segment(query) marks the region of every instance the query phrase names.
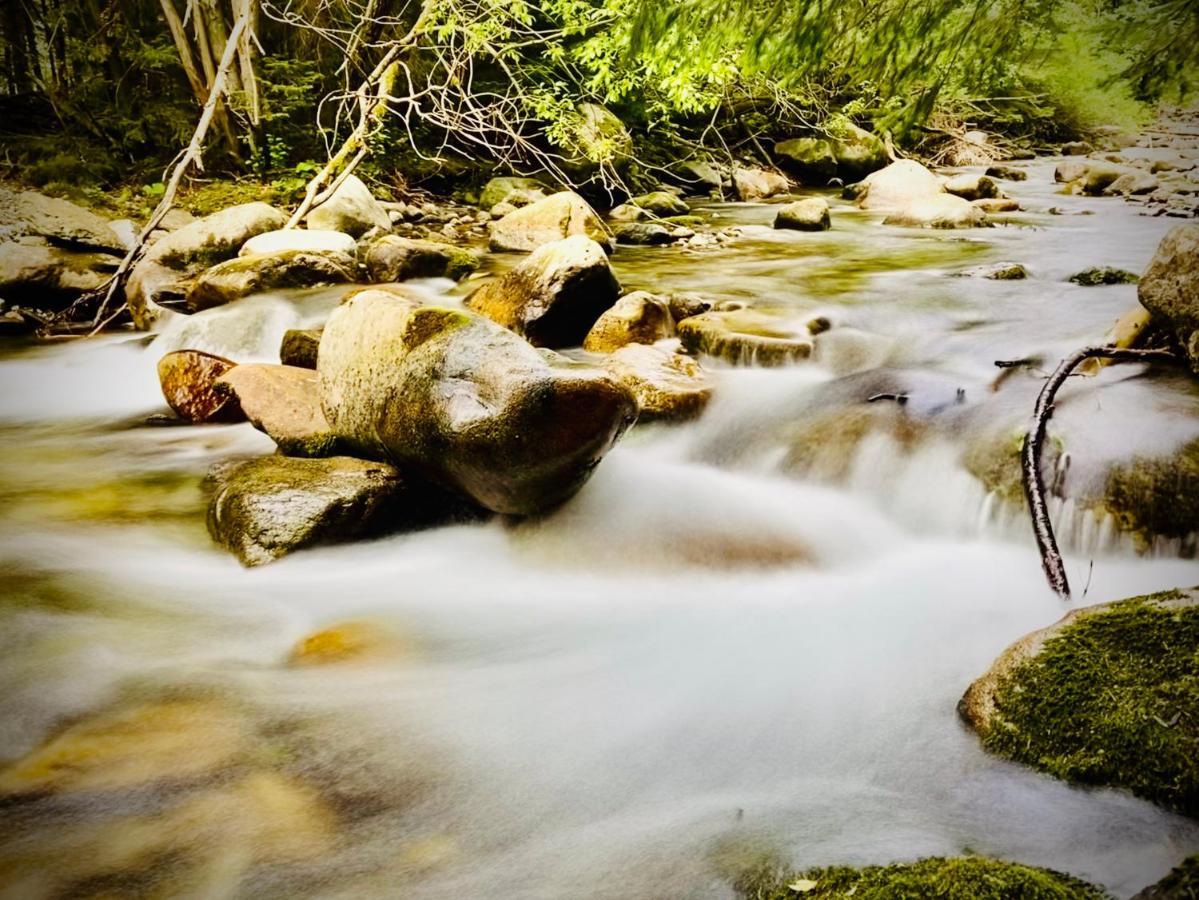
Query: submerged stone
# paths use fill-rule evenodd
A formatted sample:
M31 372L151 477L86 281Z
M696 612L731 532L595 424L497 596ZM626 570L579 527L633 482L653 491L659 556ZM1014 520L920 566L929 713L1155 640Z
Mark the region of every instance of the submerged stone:
M1082 286L1099 286L1138 283L1139 277L1134 273L1118 268L1107 266L1094 266L1079 272L1069 278L1069 282Z
M782 326L774 318L746 310L708 312L687 318L678 323L678 333L684 347L691 353L704 354L722 359L735 365L754 365L768 367L786 365L810 358L814 349L810 339Z
M712 395L712 384L695 359L688 356L645 344L630 344L616 350L603 362L604 368L628 388L637 400L640 421L689 419L698 416L706 406Z
M1195 675L1195 660L1199 654L1199 589L1166 592L1074 610L1053 625L1026 636L1003 652L988 672L969 687L958 706L963 717L979 733L985 749L1072 782L1120 787L1190 816L1199 815L1199 757L1193 750L1199 739L1199 688Z

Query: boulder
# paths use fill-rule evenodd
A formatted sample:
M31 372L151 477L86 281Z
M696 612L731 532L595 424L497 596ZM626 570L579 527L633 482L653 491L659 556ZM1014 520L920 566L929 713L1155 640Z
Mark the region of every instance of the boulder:
M1088 162L1081 160L1064 160L1055 167L1055 181L1059 183L1068 183L1076 181L1084 177L1088 169Z
M699 294L689 292L670 294L667 299L672 318L677 323L684 319L710 311L713 306L713 302Z
M290 329L285 332L281 341L280 352L281 363L285 365L313 369L317 368L318 351L322 329Z
M841 900L855 896L861 900L895 900L899 898L920 898L946 900L1110 900L1110 895L1101 888L1066 874L1048 869L976 856L924 858L917 861L850 868L842 865L794 872L777 864L762 864L760 854L757 861L729 873L738 887L737 897L769 900Z
M1199 691L1194 674L1194 661L1199 651L1199 589L1171 591L1073 610L1055 624L1025 636L1003 652L987 673L970 685L959 705L960 714L979 733L985 749L1075 783L1120 787L1188 815L1199 816L1199 768L1195 764L1194 747L1199 738L1199 721L1186 713L1199 705Z
M540 247L508 273L484 285L468 298L466 306L526 337L533 345L553 348L579 345L602 313L614 304L621 291L602 247L586 236L576 235Z
M1063 144L1060 149L1061 153L1066 156L1080 156L1088 154L1092 152L1093 148L1089 143L1082 141L1071 141Z
M1085 174L1081 178L1081 190L1088 194L1101 194L1122 176L1131 172L1128 168L1100 160L1088 162Z
M36 237L43 238L53 244L74 249L97 250L120 254L125 252L125 245L106 219L72 203L31 191L16 191L0 188L0 242L13 241L23 237Z
M890 211L904 208L916 200L944 193L944 185L930 170L913 160L904 159L897 161L882 169L871 174L864 179L857 201L861 208L869 210Z
M774 222L774 228L807 231L817 231L826 230L832 227L828 202L819 196L792 202L779 207Z
M633 139L621 120L607 108L594 103L581 103L576 106L576 118L562 147L563 155L560 165L566 173L577 179L585 179L599 171L601 166L618 171L624 169L631 160L633 151Z
M663 299L643 290L623 296L599 317L583 342L583 348L591 352L608 353L628 344L650 344L674 335L674 324L668 305Z
M659 246L674 243L694 235L694 232L688 229L651 222L633 222L619 225L614 229L614 236L617 244L640 246Z
M950 194L970 201L1000 197L1001 193L995 181L990 176L980 175L962 174L949 179L945 183L945 190Z
M307 213L306 221L308 228L315 230L327 230L343 232L357 239L375 227L385 232L390 230L391 222L386 209L376 200L367 187L357 176L350 174L330 198Z
M652 218L651 214L646 210L630 203L624 203L615 207L608 213L608 217L611 221L619 223L635 223L648 221Z
M482 317L447 308L425 307L376 294L359 294L333 312L322 336L319 369L323 408L338 437L367 456L384 457L463 494L486 509L505 514L526 515L544 511L568 499L584 484L598 463L636 417L636 402L627 389L603 372L535 348L515 334Z
M243 256L217 264L203 273L188 290L186 303L193 312L224 305L248 295L273 290L311 287L325 284L348 283L356 280L356 263L352 257L336 251L320 251L287 250Z
M709 380L697 362L691 357L642 343L631 343L615 350L603 363L604 368L633 394L637 403L639 420L690 419L700 414L711 398L712 388Z
M1139 283L1138 294L1141 303L1158 321L1171 330L1187 353L1194 371L1199 374L1199 224L1185 224L1174 227L1161 241L1149 266Z
M255 235L283 228L287 221L284 214L264 203L255 202L229 208L190 223L156 241L131 271L126 287L129 308L136 326L145 330L161 315L163 304L179 303L184 299L192 279L215 264L234 257L244 244Z
M994 165L986 168L985 175L989 177L1014 181L1024 181L1028 179L1028 174L1026 170L1018 167L1003 165Z
M1025 280L1029 274L1026 268L1022 264L1016 263L1002 262L973 268L961 274L968 276L979 277L994 280L1006 281L1013 280Z
M826 184L834 175L845 181L856 181L888 164L888 155L883 141L869 132L848 123L842 123L826 136L808 136L780 142L775 145L774 150L782 165L806 183Z
M782 326L773 318L746 310L730 311L712 311L689 317L678 322L677 329L683 347L693 354L704 354L722 359L735 365L772 367L786 365L810 358L814 346L810 339Z
M987 198L971 201L974 206L980 209L986 214L1010 212L1016 212L1021 210L1020 202L1012 198L1003 197L1001 198Z
M703 160L691 160L676 164L671 169L672 174L684 189L690 193L700 195L708 195L721 192L724 182L719 169L709 161Z
M407 509L405 481L391 465L346 457L307 459L273 456L218 465L208 477L214 488L208 515L208 528L214 540L234 553L245 566L261 565L303 548L376 536L411 519L423 522L426 511Z
M1107 266L1094 266L1079 272L1069 278L1069 282L1082 286L1096 286L1126 284L1136 284L1140 280L1136 274L1118 268Z
M563 191L516 210L491 223L489 227L489 242L492 250L531 252L544 244L581 234L611 250L612 236L600 218L584 199L571 191Z
M1151 194L1159 188L1160 184L1158 179L1152 174L1142 171L1127 172L1120 176L1103 190L1104 196L1121 196Z
M164 355L156 366L163 395L170 408L182 419L193 422L237 422L245 419L235 398L215 389L216 381L236 365L233 361L197 350L179 350Z
M659 190L632 198L629 203L660 218L679 215L685 215L689 214L689 208L685 202L675 195L666 190Z
M987 224L986 216L982 209L961 198L946 193L925 196L913 200L901 208L893 209L885 219L883 224L912 227L926 227L947 229L983 226Z
M215 393L231 395L254 427L271 437L285 456L314 457L330 456L335 452L336 440L322 410L316 372L311 369L285 365L261 364L240 364L219 376L214 385Z
M6 301L44 310L63 309L83 293L100 288L106 284L121 262L117 257L95 252L72 252L36 239L26 239L19 242L0 242L0 294Z
M758 168L736 167L733 172L733 181L737 196L744 202L754 202L790 192L791 187L789 180L781 174Z
M544 183L534 178L511 176L499 176L489 180L480 194L479 207L489 211L499 203L506 202L518 207L545 197L549 191Z
M448 244L426 240L416 240L393 235L386 235L371 243L365 254L365 263L371 280L375 282L396 282L414 278L448 278L456 281L466 277L479 266L478 258L470 251Z
M347 255L353 257L357 252L357 241L346 233L338 231L302 229L281 229L260 234L251 238L242 247L238 255L243 256L274 253L285 251L329 252Z

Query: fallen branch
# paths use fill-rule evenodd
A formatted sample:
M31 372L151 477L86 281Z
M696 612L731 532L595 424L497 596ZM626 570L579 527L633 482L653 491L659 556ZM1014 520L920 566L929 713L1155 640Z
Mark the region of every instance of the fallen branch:
M1040 470L1041 454L1048 422L1054 411L1054 400L1058 391L1078 366L1088 359L1104 359L1113 363L1134 362L1180 364L1184 359L1169 350L1124 348L1103 346L1085 348L1077 351L1062 361L1050 376L1038 395L1031 426L1025 438L1021 453L1021 465L1024 490L1029 506L1032 524L1044 571L1051 588L1064 600L1070 600L1070 588L1063 561L1054 533L1047 506L1043 479Z
M168 180L162 199L116 270L105 285L80 297L67 311L63 317L103 293L103 297L92 322L91 334L98 332L115 316L104 317L115 295L122 290L131 270L143 254L148 237L160 224L173 207L174 199L183 177L193 163L202 171L203 142L225 89L226 79L238 51L238 42L249 21L250 14L247 10L236 22L227 39L223 54L197 126L188 145L179 158Z

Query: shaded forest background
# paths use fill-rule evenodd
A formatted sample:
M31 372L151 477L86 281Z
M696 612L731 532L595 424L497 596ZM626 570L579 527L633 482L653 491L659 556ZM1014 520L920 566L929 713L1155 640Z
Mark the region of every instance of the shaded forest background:
M0 176L103 204L152 207L162 189L163 171L189 140L232 26L242 16L249 18L198 180L264 183L280 202L294 202L308 180L364 119L371 122L360 172L396 194L417 186L446 191L499 170L553 169L565 182L600 177L629 149L610 146L592 105L612 110L634 136L637 145L621 176L650 183L654 167L701 154L758 156L776 139L862 125L906 147L977 127L1027 145L1066 140L1107 124L1135 129L1159 104L1191 100L1199 39L1199 6L1188 0L1133 4L1107 0L667 0L15 0L0 7Z

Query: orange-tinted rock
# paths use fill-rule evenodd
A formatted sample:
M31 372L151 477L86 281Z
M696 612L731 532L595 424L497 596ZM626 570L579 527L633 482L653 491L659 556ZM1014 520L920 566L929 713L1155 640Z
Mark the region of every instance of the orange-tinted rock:
M294 366L266 364L244 364L235 366L223 374L216 382L216 393L232 395L254 427L272 437L284 455L306 457L328 456L333 452L336 441L322 409L319 397L316 371Z
M196 350L181 350L168 353L159 361L157 369L164 398L173 411L183 419L195 422L240 422L244 417L236 398L231 393L218 391L215 387L216 380L237 365L228 359Z

